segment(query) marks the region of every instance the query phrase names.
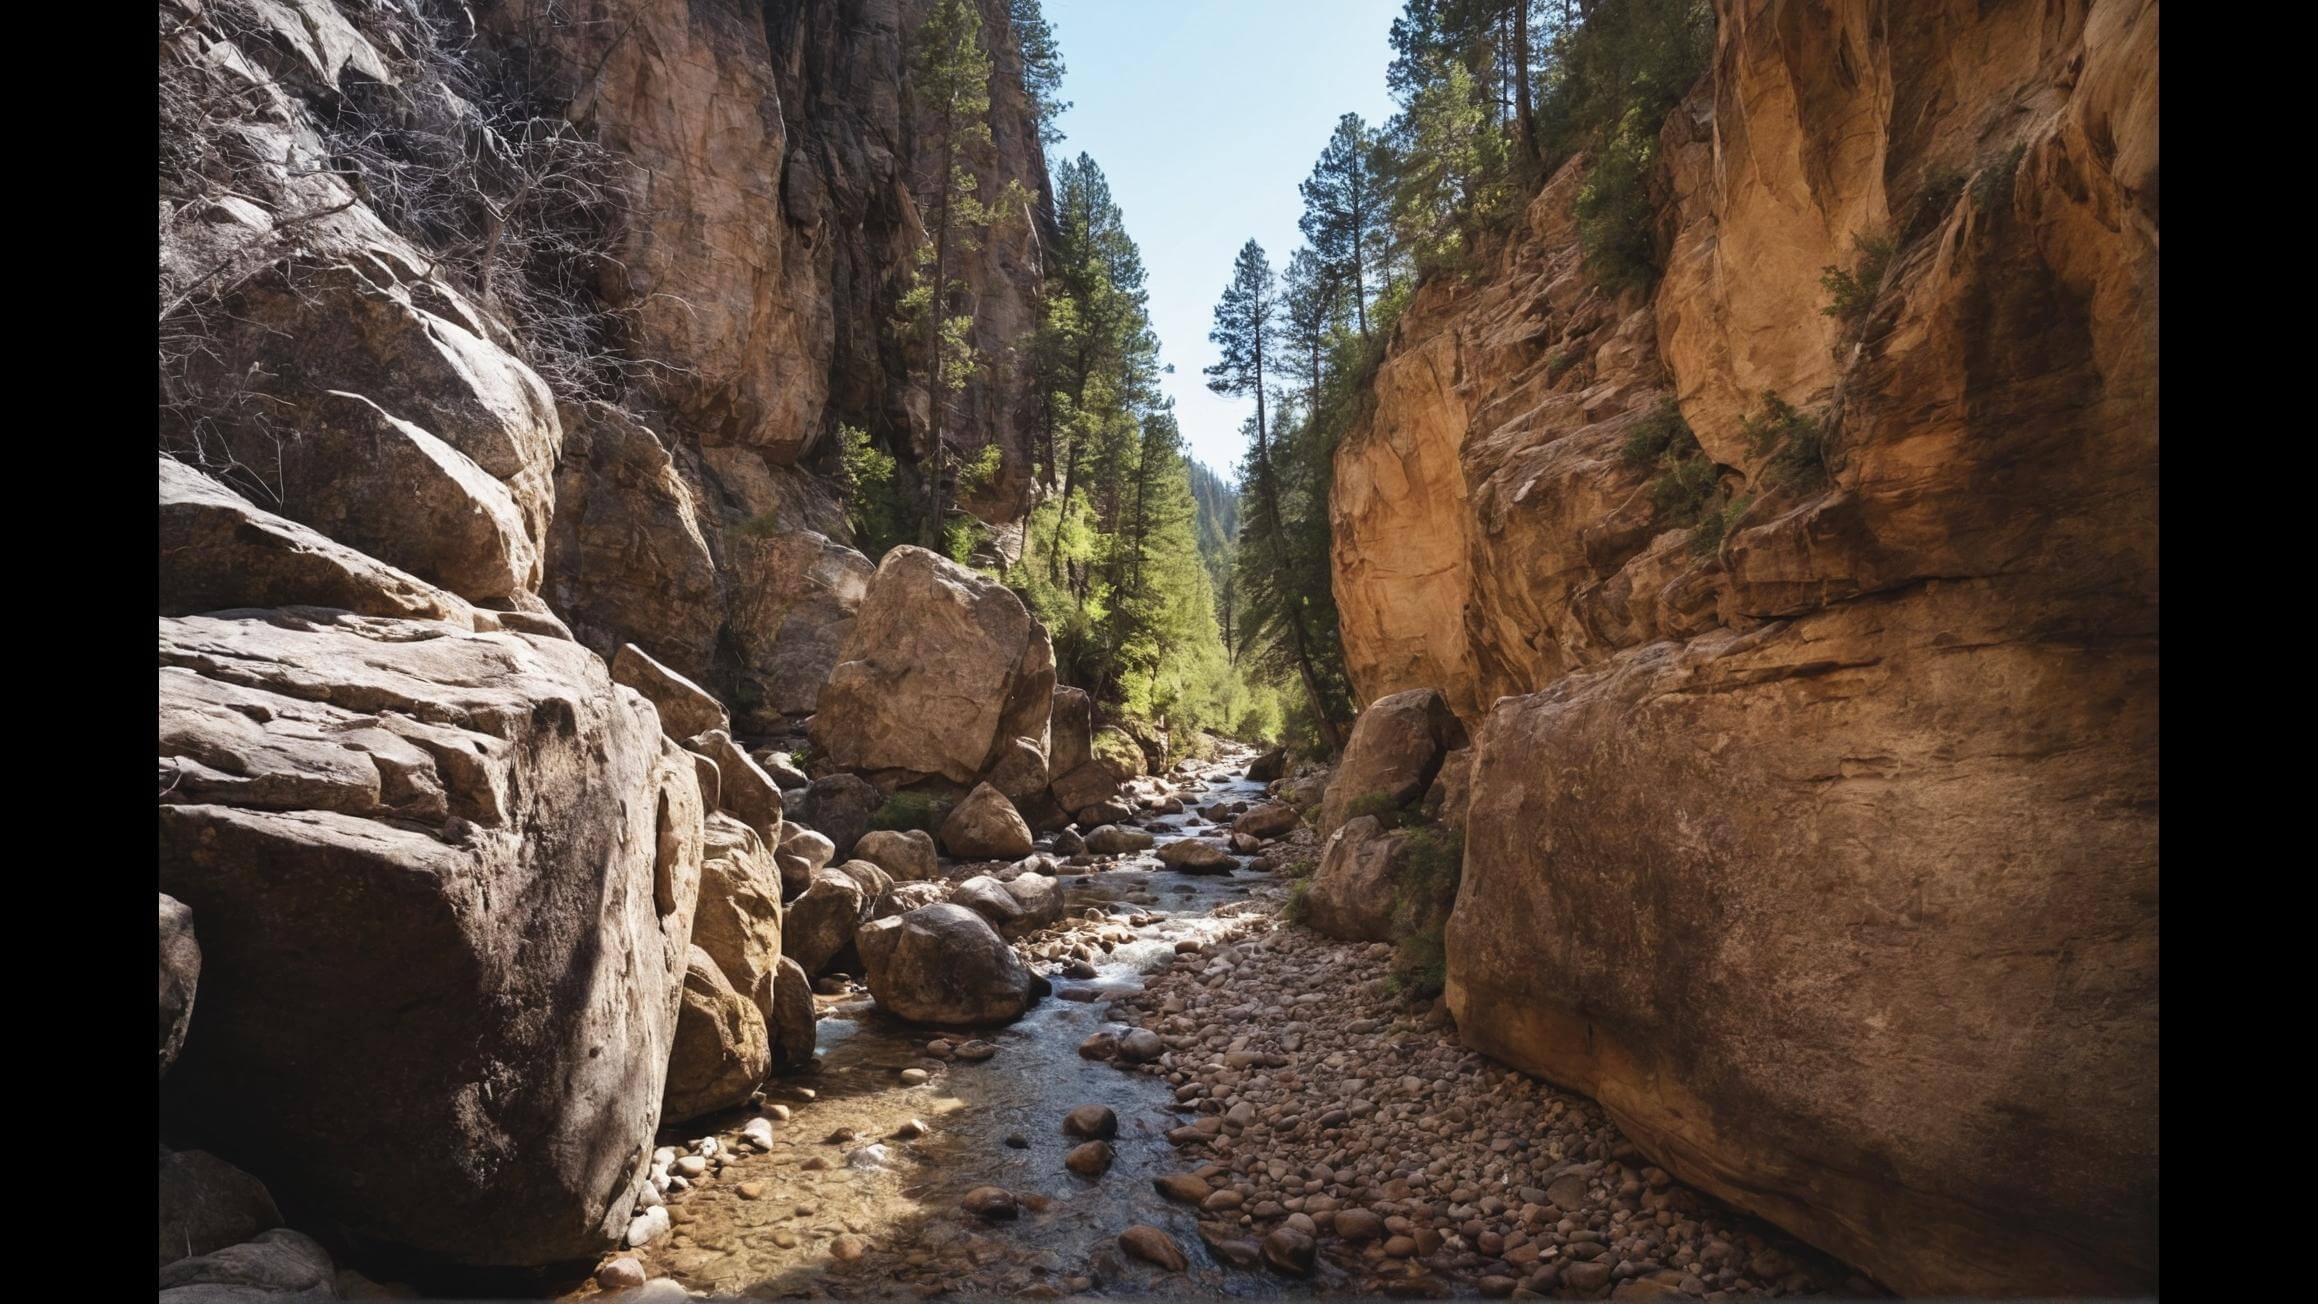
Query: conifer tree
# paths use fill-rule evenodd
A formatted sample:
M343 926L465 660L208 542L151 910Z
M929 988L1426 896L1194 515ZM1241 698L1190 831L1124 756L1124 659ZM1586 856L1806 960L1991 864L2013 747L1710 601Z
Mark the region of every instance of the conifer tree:
M1375 165L1376 139L1358 114L1343 114L1308 179L1299 184L1306 209L1299 226L1326 270L1343 284L1351 297L1356 322L1363 339L1369 334L1367 310L1377 248L1383 237L1388 201Z

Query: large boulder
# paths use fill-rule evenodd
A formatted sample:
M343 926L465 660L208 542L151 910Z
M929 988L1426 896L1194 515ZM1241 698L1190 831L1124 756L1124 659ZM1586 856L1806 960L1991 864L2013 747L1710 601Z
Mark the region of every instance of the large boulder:
M1348 821L1324 842L1320 863L1305 894L1306 920L1316 931L1344 940L1392 941L1442 924L1455 901L1461 866L1462 843L1454 832L1438 825L1388 830L1376 816L1359 816Z
M832 867L814 871L809 889L788 903L782 934L782 951L810 976L820 974L836 956L852 943L869 907L869 897L858 880Z
M1267 801L1242 812L1232 823L1232 831L1257 838L1276 838L1291 832L1301 820L1301 812L1292 804L1279 801Z
M842 657L876 568L866 556L809 529L766 533L744 530L725 535L723 560L728 582L726 637L737 658L744 685L743 723L769 733L816 713L823 688Z
M812 874L833 862L836 846L825 834L786 820L781 827L781 838L775 857L784 896L797 895L809 888Z
M204 1150L171 1151L163 1147L158 1155L158 1265L165 1265L184 1258L205 1255L255 1237L282 1224L282 1217L270 1193L258 1179Z
M159 457L158 548L160 615L186 615L240 608L309 605L347 609L361 614L442 620L472 628L476 614L464 599L328 538L308 526L260 508L213 479L164 454Z
M863 835L854 846L854 857L879 865L895 879L904 882L930 880L939 875L939 858L934 838L922 829L873 830Z
M1036 874L1024 874L1002 881L992 876L978 875L958 884L949 899L980 914L1003 937L1012 939L1055 923L1064 909L1064 898L1056 879Z
M960 904L940 903L875 922L861 930L860 947L871 992L881 1006L899 1018L921 1023L971 1025L1013 1022L1044 994L1045 984L1024 966L1013 950L980 914Z
M699 685L649 656L632 642L621 646L611 660L611 673L614 681L633 689L652 702L659 713L662 729L670 739L681 742L699 735L729 729L729 717L723 705Z
M775 971L782 957L782 880L771 855L751 827L722 812L708 816L703 825L704 857L692 945L705 952L732 986L756 1005L765 1021L773 1016Z
M1093 700L1084 689L1059 684L1053 691L1050 710L1050 769L1055 776L1065 775L1093 759Z
M840 770L938 777L961 784L978 782L1006 762L1009 784L1029 782L1043 788L1054 673L1051 644L1045 631L1006 587L924 549L904 546L887 553L862 601L841 660L831 673L808 729L817 750Z
M652 706L612 680L598 656L569 641L314 610L161 619L159 884L201 920L200 1014L166 1083L165 1113L187 1117L297 1200L358 1236L470 1265L539 1264L592 1256L623 1233L656 1127L699 888L702 809L692 760L662 735Z
M773 1059L765 1012L734 985L705 951L697 945L690 949L677 1032L667 1069L663 1121L674 1124L744 1104L770 1071ZM773 1003L768 983L766 1005Z
M202 961L190 908L166 894L159 894L158 1033L159 1075L165 1076L181 1050L191 1017Z
M720 729L713 729L686 742L686 747L716 763L720 775L719 798L720 807L750 825L768 845L780 845L785 808L780 790L752 757Z
M939 832L940 844L950 855L963 859L1013 859L1030 854L1035 842L1028 824L1005 795L989 784L980 784L944 818Z
M1237 866L1237 860L1226 848L1216 843L1196 838L1179 838L1159 847L1157 856L1162 863L1180 872L1195 874L1228 874Z
M1327 787L1318 832L1325 837L1355 815L1380 814L1417 802L1430 789L1448 752L1469 745L1466 732L1441 692L1431 689L1414 689L1381 697L1360 714Z
M887 799L876 786L853 774L841 773L826 776L813 782L808 789L803 812L792 817L829 838L834 848L853 847L868 830L870 817Z
M1253 782L1270 783L1283 777L1286 770L1287 755L1284 747L1273 747L1255 759L1247 768L1246 777Z
M773 984L773 1007L768 1019L775 1068L784 1071L802 1068L812 1063L817 1039L817 1015L809 976L794 959L784 956L778 961Z

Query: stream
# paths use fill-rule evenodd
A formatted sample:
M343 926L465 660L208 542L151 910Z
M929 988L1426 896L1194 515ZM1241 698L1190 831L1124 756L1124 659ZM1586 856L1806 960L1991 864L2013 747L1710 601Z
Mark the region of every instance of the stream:
M1107 1018L1107 1004L1174 960L1178 942L1209 943L1229 929L1252 892L1271 883L1259 872L1191 876L1161 866L1152 849L1088 867L1062 866L1067 925L1099 910L1114 946L1095 953L1093 978L1067 979L1060 961L1032 961L1056 986L1024 1019L1001 1029L945 1029L906 1024L883 1014L866 994L817 998L819 1060L815 1069L768 1082L766 1112L776 1116L774 1149L764 1154L730 1153L723 1171L670 1199L673 1233L631 1254L653 1275L714 1295L1003 1293L1034 1298L1097 1289L1215 1295L1277 1294L1290 1282L1221 1265L1199 1240L1192 1210L1163 1200L1152 1179L1192 1167L1164 1135L1184 1122L1165 1079L1080 1057L1077 1047L1091 1034L1130 1026ZM1266 786L1243 777L1252 752L1233 750L1176 782L1187 811L1136 819L1159 843L1225 832L1195 809L1236 800L1261 801ZM1063 1156L1082 1141L1062 1132L1063 1115L1088 1103L1108 1106L1118 1118L1114 1165L1099 1179L1068 1172ZM1117 1234L1137 1222L1164 1228L1192 1261L1188 1272L1173 1275L1120 1254ZM962 1196L981 1185L1006 1188L1023 1201L1018 1219L988 1223L961 1210ZM662 1132L663 1146L712 1135L729 1140L755 1111L737 1111ZM928 1042L980 1039L996 1048L980 1062L929 1055ZM921 1085L903 1084L910 1068L930 1074ZM568 1298L593 1297L592 1283Z

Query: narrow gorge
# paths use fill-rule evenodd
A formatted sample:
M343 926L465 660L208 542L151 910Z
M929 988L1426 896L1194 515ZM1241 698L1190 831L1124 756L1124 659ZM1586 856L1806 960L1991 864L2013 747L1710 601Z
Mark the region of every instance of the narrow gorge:
M159 0L159 1298L163 1300L1373 1296L1615 1298L2154 1297L2158 1287L2157 8L2153 0L1385 0L1374 32L1325 5L1255 4L1233 22L1034 0ZM1254 125L1160 209L1128 152L1172 129L1117 68L1148 67L1186 100L1219 93L1173 61L1178 42L1391 90L1386 124L1282 89L1320 150L1271 169L1304 243L1275 273L1239 153L1273 148ZM1385 75L1257 36L1281 18L1354 29ZM1177 321L1177 284L1216 301L1204 356ZM1222 226L1239 257L1180 268L1190 231Z

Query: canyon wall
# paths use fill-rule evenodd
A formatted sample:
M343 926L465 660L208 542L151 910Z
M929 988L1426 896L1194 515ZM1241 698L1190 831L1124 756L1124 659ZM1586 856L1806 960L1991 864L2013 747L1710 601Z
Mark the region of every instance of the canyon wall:
M2156 1283L2157 10L2141 0L1883 6L1845 0L1721 0L1713 65L1661 132L1663 275L1649 292L1604 293L1585 272L1571 214L1584 160L1554 176L1476 277L1425 284L1395 329L1367 415L1336 453L1334 577L1348 659L1362 698L1437 687L1477 733L1463 882L1448 932L1448 1001L1469 1044L1597 1097L1659 1163L1911 1292L2143 1293ZM1662 438L1672 399L1716 482L1708 510L1672 520L1654 465L1628 448ZM1829 317L1822 268L1869 268L1860 239L1890 243L1855 312ZM1825 450L1774 431L1769 394L1816 420Z
M908 381L911 344L890 327L920 240L924 163L904 71L917 0L616 0L478 8L349 0L164 0L160 5L159 860L164 916L199 954L165 973L163 1129L255 1168L294 1220L349 1243L464 1265L532 1265L590 1257L629 1232L679 1050L696 1015L688 975L716 969L777 1037L782 911L773 850L790 834L774 784L724 732L726 699L744 736L788 730L812 714L876 568L854 549L830 480L830 433L842 421L886 433L905 457L926 447L926 395ZM1010 350L1031 326L1047 183L1004 0L986 0L994 149L978 165L987 191L1020 181L1035 201L966 262L991 367L959 400L953 442L1002 449L1000 475L968 508L1001 525L1029 507L1029 459ZM756 1038L753 1054L795 1063L801 1048Z

